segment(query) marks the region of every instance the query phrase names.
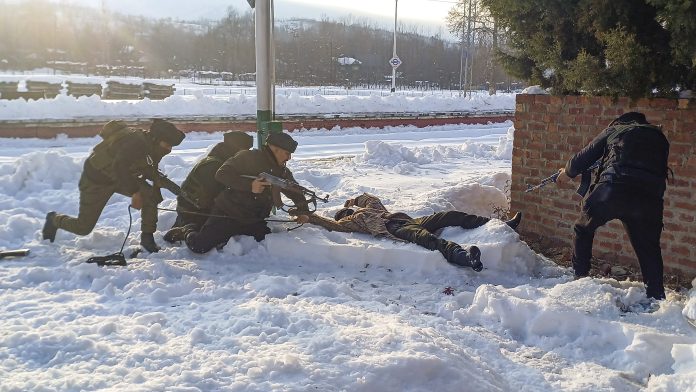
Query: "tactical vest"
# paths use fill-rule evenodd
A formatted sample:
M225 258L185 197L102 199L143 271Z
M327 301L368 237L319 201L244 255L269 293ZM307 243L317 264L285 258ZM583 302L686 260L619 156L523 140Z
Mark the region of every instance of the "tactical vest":
M668 173L669 142L659 127L648 124L631 123L613 126L613 131L607 136L607 144L601 165L600 176L610 182L632 182L647 185L658 185L663 192Z
M216 166L216 170L220 168L224 162L224 160L218 157L212 156L208 156L194 166L190 174L183 183L181 187L183 192L184 192L202 209L209 209L212 207L214 199L219 192L215 192L215 190L207 189L208 186L202 181L199 174L201 168L205 166L212 165ZM220 184L219 190L225 188Z

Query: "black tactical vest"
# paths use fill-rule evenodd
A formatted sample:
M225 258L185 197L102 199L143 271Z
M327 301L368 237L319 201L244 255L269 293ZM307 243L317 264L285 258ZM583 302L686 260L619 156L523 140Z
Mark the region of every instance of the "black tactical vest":
M612 126L613 130L609 135L599 174L601 178L600 182L631 183L648 186L656 186L664 191L668 170L669 142L659 127L648 124L629 123Z

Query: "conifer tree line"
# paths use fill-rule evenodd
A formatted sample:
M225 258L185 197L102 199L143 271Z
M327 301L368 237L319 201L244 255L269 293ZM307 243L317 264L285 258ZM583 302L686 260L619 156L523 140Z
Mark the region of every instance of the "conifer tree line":
M523 80L549 88L556 94L579 94L640 97L661 96L674 96L685 90L693 90L696 86L696 2L682 0L459 0L457 22L464 25L474 17L491 19L489 25L496 28L486 31L490 38L494 32L505 35L505 43L495 46L499 61L510 74ZM479 14L472 17L461 11L469 9L472 2L479 8Z
M232 79L247 77L255 71L254 48L254 17L251 11L240 12L230 8L220 20L188 22L123 15L110 11L39 0L12 2L0 1L0 69L21 70L48 67L94 74L122 74L149 77L170 77L182 74L221 73ZM393 32L376 26L366 20L340 19L275 21L276 79L279 84L302 85L386 86L390 83L391 69L388 62L392 55ZM463 55L461 42L451 42L441 37L422 34L418 27L400 25L397 35L397 52L403 63L397 70L397 86L458 89ZM494 60L490 41L479 39L465 50L471 60L467 85L475 89L493 87L508 89L512 81Z

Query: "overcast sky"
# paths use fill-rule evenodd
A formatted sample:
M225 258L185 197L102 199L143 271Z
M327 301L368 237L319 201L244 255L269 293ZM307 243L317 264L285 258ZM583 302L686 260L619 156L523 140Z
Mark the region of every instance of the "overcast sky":
M324 16L330 19L339 20L348 17L368 19L385 28L393 28L395 0L274 0L276 20L301 17L320 20ZM156 17L190 20L205 18L214 20L223 17L228 7L233 7L242 12L250 9L246 0L104 0L109 9L125 13ZM457 0L398 0L398 15L399 23L421 27L424 33L435 34L439 33L443 36L448 36L445 21L448 10L454 6ZM82 4L100 7L102 0L51 0L66 4ZM29 0L13 0L19 2Z

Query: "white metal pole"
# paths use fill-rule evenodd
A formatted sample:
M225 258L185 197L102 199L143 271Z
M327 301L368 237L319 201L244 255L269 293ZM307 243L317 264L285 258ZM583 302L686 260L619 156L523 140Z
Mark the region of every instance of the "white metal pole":
M396 58L397 57L396 48L396 41L397 23L398 1L399 0L395 0L395 16L394 21L393 44L393 54L392 58ZM392 79L391 92L394 93L395 91L396 68L397 67L391 67L393 68L392 73Z
M256 63L257 111L269 111L273 110L273 98L271 94L272 88L272 44L271 7L272 0L257 0L255 10L255 25Z

